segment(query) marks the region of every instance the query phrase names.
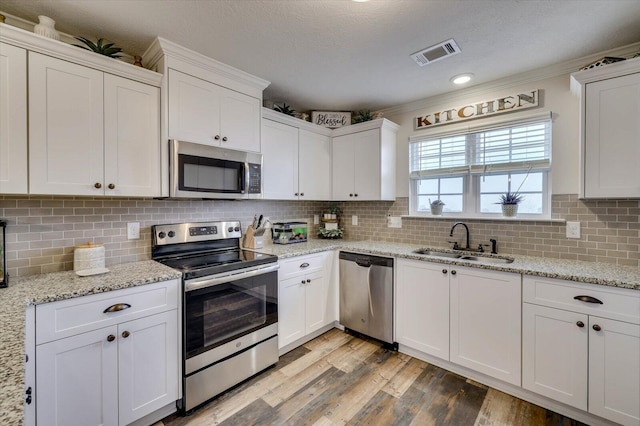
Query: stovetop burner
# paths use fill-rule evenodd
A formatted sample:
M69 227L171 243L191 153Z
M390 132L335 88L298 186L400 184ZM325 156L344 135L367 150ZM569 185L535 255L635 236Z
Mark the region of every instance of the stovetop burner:
M201 277L277 262L277 256L245 250L240 248L241 229L239 221L231 222L212 222L159 225L152 226L152 258L157 261L182 272L184 280Z

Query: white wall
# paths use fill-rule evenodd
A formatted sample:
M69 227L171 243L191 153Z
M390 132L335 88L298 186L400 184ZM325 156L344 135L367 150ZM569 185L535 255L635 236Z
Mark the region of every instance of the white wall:
M393 115L389 114L387 118L401 126L398 132L397 179L397 197L409 197L408 170L408 140L410 136L419 135L422 131L413 130L413 121L415 117L462 105L473 104L517 93L524 93L536 89L540 90L539 106L526 111L502 114L501 118L507 118L508 114L526 114L533 111L548 110L553 113L552 136L552 194L577 194L579 179L579 98L571 94L569 86L569 74L530 83L515 85L504 88L482 91L472 88L453 92L447 96L439 96L436 102L432 103L426 98L422 108ZM444 130L446 124L439 127Z

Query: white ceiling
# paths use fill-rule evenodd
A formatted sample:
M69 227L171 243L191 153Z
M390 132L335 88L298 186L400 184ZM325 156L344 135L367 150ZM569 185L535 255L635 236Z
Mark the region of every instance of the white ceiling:
M290 104L297 110L353 110L363 108L375 110L421 99L455 90L449 79L455 74L470 72L475 74L474 84L485 83L523 72L586 56L640 41L640 0L372 0L365 4L348 0L2 0L1 11L36 23L38 14L52 17L60 31L90 38L102 37L112 41L129 53L141 55L157 35L270 81L271 85L265 92L265 99ZM453 37L463 52L424 67L418 67L408 55L424 48Z

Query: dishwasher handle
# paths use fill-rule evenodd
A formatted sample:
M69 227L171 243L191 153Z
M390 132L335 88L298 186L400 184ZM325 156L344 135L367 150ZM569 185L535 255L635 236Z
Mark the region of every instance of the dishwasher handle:
M356 259L355 262L357 265L362 267L369 268L372 266L371 261L368 259Z

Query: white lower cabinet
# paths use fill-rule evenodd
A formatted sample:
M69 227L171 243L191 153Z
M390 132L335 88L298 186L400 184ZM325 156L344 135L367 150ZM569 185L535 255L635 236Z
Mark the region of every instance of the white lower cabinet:
M521 275L511 273L456 266L450 270L450 361L512 384L521 386Z
M336 291L332 277L333 259L331 251L316 254L296 257L280 261L279 282L278 325L278 336L279 348L282 348L334 322L337 318Z
M554 279L525 276L523 284L523 387L545 396L623 425L640 426L640 292L631 290L585 284Z
M36 345L36 416L38 424L67 426L126 425L176 401L179 395L179 380L177 292L178 282L174 280L162 283L88 296L42 305L45 309L40 312L36 308L36 330L39 322L59 324L68 329L84 325L73 322L73 318L93 318L93 323L101 323L98 328L50 341L40 332L42 343ZM134 295L153 296L164 294L166 303L138 304ZM90 312L102 301L104 306L97 313ZM102 312L117 305L120 310ZM112 304L114 297L119 303Z
M396 264L397 270L396 303L396 341L400 344L449 361L449 273L450 265L403 259L398 259Z

